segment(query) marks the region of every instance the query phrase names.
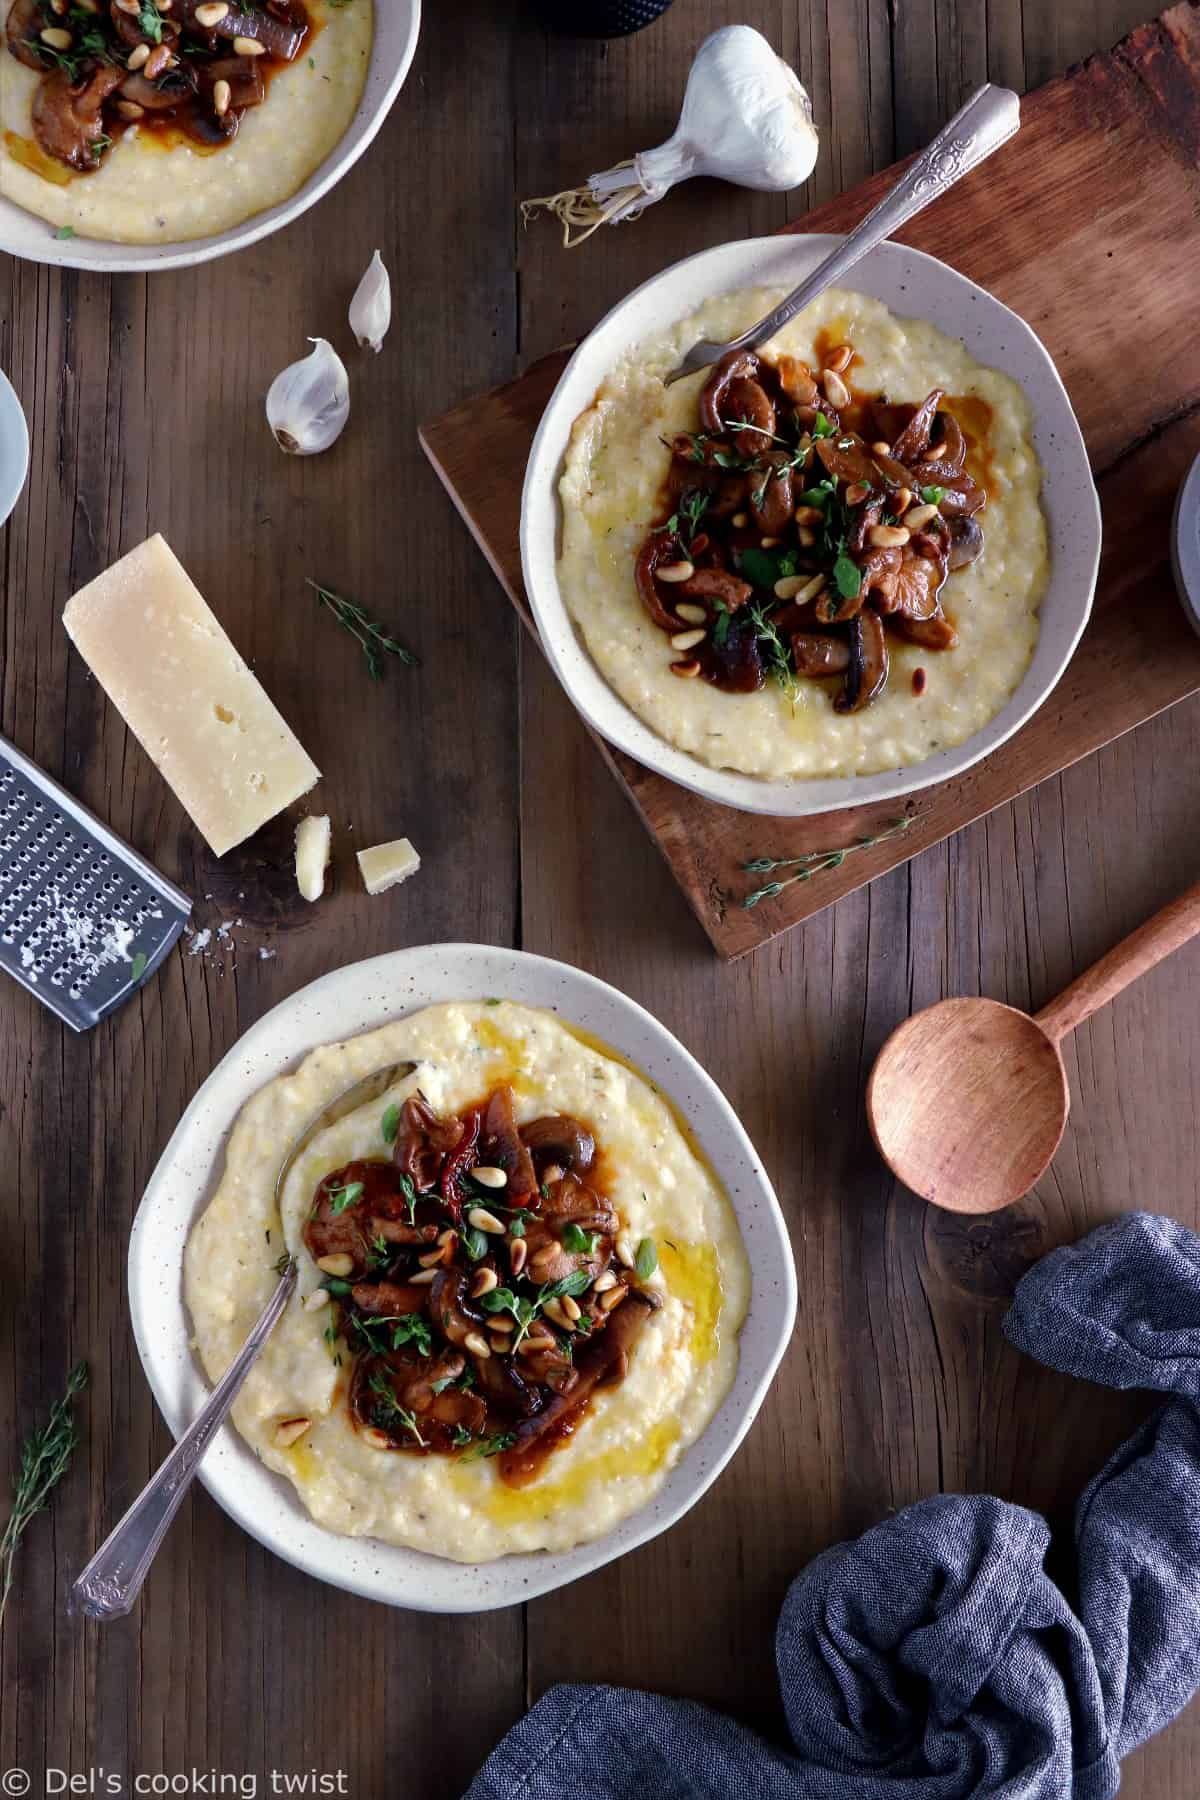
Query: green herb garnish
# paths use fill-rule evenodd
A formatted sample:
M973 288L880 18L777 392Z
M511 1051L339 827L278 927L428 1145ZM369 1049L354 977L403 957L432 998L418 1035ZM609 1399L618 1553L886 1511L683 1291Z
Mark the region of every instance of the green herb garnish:
M750 909L765 899L773 898L795 883L804 882L825 871L838 868L853 853L871 848L905 832L915 823L916 814L898 818L884 831L863 838L840 850L816 851L792 858L758 858L742 864L744 872L759 874L790 867L799 871L782 881L774 881L756 889L742 901L743 907Z
M362 607L307 577L306 582L316 593L319 603L330 611L338 622L359 644L363 651L371 679L380 680L384 673L384 655L391 656L408 666L418 666L419 660L415 654L397 640L381 625L370 619Z
M394 1103L387 1107L381 1119L381 1132L384 1142L389 1144L394 1143L397 1136L401 1119L401 1107Z
M573 1222L569 1222L565 1227L562 1234L562 1242L566 1250L574 1254L594 1256L599 1234L585 1232Z
M946 489L939 485L929 485L921 487L919 491L922 502L936 506L939 506L945 495Z
M81 1361L71 1371L64 1396L52 1408L44 1426L30 1434L22 1447L9 1518L0 1537L0 1618L2 1622L13 1581L14 1563L19 1542L33 1518L48 1505L51 1494L65 1474L79 1439L71 1403L88 1383L88 1366Z
M145 952L138 951L133 958L131 965L131 980L136 983L140 981L145 972L149 960Z
M658 1266L658 1256L657 1245L652 1237L644 1237L637 1245L635 1256L635 1272L641 1281L647 1281Z
M326 1188L326 1194L331 1214L336 1216L341 1214L360 1199L365 1190L364 1182L359 1181L349 1183L337 1188Z

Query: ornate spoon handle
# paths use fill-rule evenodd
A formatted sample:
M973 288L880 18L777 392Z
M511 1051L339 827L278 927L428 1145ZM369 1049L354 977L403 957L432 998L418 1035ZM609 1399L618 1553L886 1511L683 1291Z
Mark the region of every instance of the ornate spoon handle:
M201 1458L225 1420L245 1378L290 1299L296 1283L296 1264L291 1263L243 1346L196 1419L75 1582L70 1595L71 1610L99 1619L123 1616L131 1612L157 1550L194 1477Z
M695 346L667 382L714 362L729 351L757 347L766 342L825 289L840 280L866 254L993 153L1020 128L1020 101L1015 91L985 83L957 112L893 187L871 211L791 294L763 319L725 345L703 342Z

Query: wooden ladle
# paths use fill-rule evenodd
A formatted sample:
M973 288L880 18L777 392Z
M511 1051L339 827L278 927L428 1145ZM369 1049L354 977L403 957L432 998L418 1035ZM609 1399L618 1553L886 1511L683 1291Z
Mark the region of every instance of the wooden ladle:
M1130 984L1200 932L1200 882L1149 919L1034 1016L988 998L953 999L933 1005L910 1018L888 1037L872 1070L866 1095L869 1125L879 1151L897 1177L919 1196L949 1210L976 1214L1000 1210L1026 1194L1048 1166L1061 1140L1071 1101L1060 1044L1067 1035Z

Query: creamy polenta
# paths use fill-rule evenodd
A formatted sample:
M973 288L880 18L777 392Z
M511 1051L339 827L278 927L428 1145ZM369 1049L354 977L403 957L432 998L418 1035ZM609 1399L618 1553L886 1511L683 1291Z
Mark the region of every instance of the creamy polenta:
M278 1279L272 1265L286 1251L299 1261L298 1289L234 1406L234 1422L262 1462L290 1479L314 1519L336 1533L374 1537L469 1563L532 1550L561 1550L599 1536L650 1500L686 1447L702 1432L732 1384L750 1285L748 1262L729 1200L668 1101L639 1073L552 1014L511 1003L480 1002L437 1005L370 1033L310 1052L294 1074L272 1081L245 1106L232 1132L220 1187L191 1235L185 1254L185 1290L203 1368L216 1381L232 1360ZM500 1085L512 1095L519 1127L550 1114L585 1120L601 1153L604 1191L619 1220L624 1245L654 1244L658 1266L639 1275L649 1317L629 1354L624 1379L598 1389L577 1426L526 1486L503 1482L496 1457L405 1453L355 1419L346 1401L352 1348L331 1324L330 1278L308 1252L316 1190L355 1159L390 1158L399 1112L419 1093L420 1105L443 1119L474 1105ZM286 1179L280 1216L273 1205L276 1174L291 1144L320 1110L353 1083L380 1067L410 1059L418 1067L382 1097L323 1131ZM595 1311L613 1289L580 1294L580 1309ZM487 1231L509 1224L502 1187L490 1195L501 1216ZM512 1254L507 1237L486 1241L496 1260ZM435 1349L441 1348L439 1314L430 1313ZM537 1285L511 1278L512 1287L536 1295ZM476 1362L469 1389L487 1372ZM542 1163L538 1179L554 1181Z
M729 340L768 311L783 294L759 289L721 296L626 355L603 382L592 405L575 423L561 481L562 547L558 570L559 590L593 660L616 692L667 741L709 765L765 778L848 776L904 768L974 735L1005 706L1032 660L1048 573L1048 548L1029 404L1016 382L975 362L964 345L922 320L898 318L874 298L847 291L828 291L764 347L761 360L774 372L798 363L820 378L828 345L843 346L838 362L858 391L912 411L935 388L966 418L973 469L986 488L982 553L945 579L936 624L952 647L929 648L929 621L907 626L924 644L887 635L890 675L884 645L885 596L857 622L826 624L801 644L815 676L832 676L846 666L842 641L870 625L887 679L849 704L829 679L793 680L783 662L789 649L759 639L773 678L746 692L727 691L699 663L715 624L729 630L707 598L696 604L686 581L688 519L677 520L668 549L674 563L658 579L662 607L687 597L673 637L670 616L650 617L634 576L640 551L671 510L666 484L685 432L694 434L706 373L666 386L663 378L697 339ZM897 544L922 531L922 514L935 512L939 488L901 494L914 528L883 510L868 544ZM813 541L821 522L819 493L789 538L759 538L765 550ZM827 471L813 457L793 479L796 492ZM803 573L774 591L807 600ZM757 520L741 513L734 520L747 543ZM756 428L732 424L734 445ZM776 437L784 463L795 441ZM985 418L984 442L970 433Z
M150 121L130 124L92 170L79 172L44 152L34 128L34 105L44 74L6 53L0 54L0 194L68 234L123 243L169 244L221 233L290 198L333 150L351 125L364 89L373 41L373 0L305 0L313 31L297 60L273 74L264 102L245 112L233 142L207 148L177 132L152 130Z

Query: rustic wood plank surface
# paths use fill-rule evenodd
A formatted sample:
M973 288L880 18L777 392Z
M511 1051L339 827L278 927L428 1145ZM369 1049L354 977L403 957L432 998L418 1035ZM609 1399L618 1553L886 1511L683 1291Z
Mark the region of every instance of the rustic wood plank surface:
M915 147L984 74L1026 88L1118 38L1149 10L1145 0L910 0L681 0L646 34L606 46L553 38L503 0L430 6L415 71L379 142L335 194L284 235L203 271L118 280L0 264L0 360L25 402L35 442L30 486L3 538L0 727L194 894L199 925L240 920L219 950L175 957L157 981L99 1032L74 1040L11 983L0 989L0 1482L11 1472L15 1440L55 1395L76 1355L92 1362L83 1451L51 1514L31 1531L0 1647L0 1766L134 1772L345 1770L349 1794L452 1797L527 1699L560 1678L612 1678L698 1695L777 1728L771 1628L787 1580L815 1550L937 1487L992 1490L1067 1518L1073 1498L1141 1406L1073 1387L1015 1357L998 1326L1012 1279L1042 1249L1133 1203L1200 1223L1195 1187L1200 964L1186 951L1077 1033L1067 1054L1075 1104L1065 1145L1038 1191L1012 1213L969 1227L930 1213L888 1182L869 1148L859 1100L873 1052L906 1011L951 993L985 992L1033 1008L1195 874L1192 845L1200 707L1189 701L733 967L721 966L552 679L509 615L416 444L415 424L570 339L639 279L703 244L775 227ZM123 1292L126 1235L142 1187L188 1096L231 1042L273 1002L336 964L388 947L453 936L519 944L581 963L647 1003L704 1061L739 1108L775 1177L792 1229L803 1298L794 1346L743 1452L698 1509L657 1543L529 1610L448 1621L394 1613L322 1587L266 1555L197 1491L179 1520L133 1620L97 1629L63 1617L64 1585L167 1446L133 1348ZM330 899L311 910L293 896L284 832L216 865L73 657L57 620L71 589L154 526L164 529L327 772L324 793L346 844L408 830L428 858L420 880L376 903L362 901L344 848ZM689 53L707 29L738 18L758 23L810 84L825 145L813 183L785 200L697 183L568 257L549 225L517 235L515 199L556 189L670 132ZM268 376L313 331L339 332L349 291L377 242L399 273L396 335L360 385L355 427L328 458L284 463L265 442L259 407ZM389 610L425 660L376 690L303 588L310 573ZM1195 1709L1129 1763L1123 1791L1138 1800L1189 1800L1200 1784L1200 1713Z

